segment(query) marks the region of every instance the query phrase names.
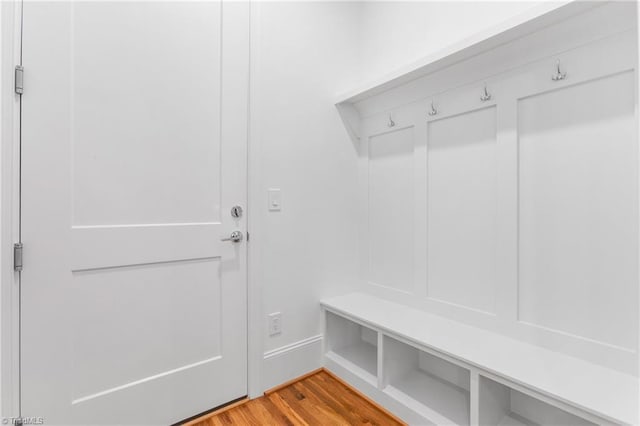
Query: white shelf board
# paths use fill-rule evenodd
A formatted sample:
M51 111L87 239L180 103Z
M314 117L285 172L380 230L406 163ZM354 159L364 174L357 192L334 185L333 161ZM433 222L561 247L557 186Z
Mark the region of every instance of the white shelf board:
M421 370L415 369L401 379L396 381L385 388L385 392L436 424L469 425L469 392L435 377Z
M363 86L343 94L336 99L336 105L354 103L394 88L447 67L456 63L517 39L592 8L602 4L604 2L592 1L573 1L545 2L534 7L523 13L456 43L442 49L435 53L399 69L394 72L374 80Z
M324 366L330 371L370 398L396 415L410 425L424 425L429 424L429 421L421 415L400 402L395 398L379 389L376 383L371 383L371 381L363 379L360 375L354 373L354 371L340 363L334 361L333 357L325 356Z
M362 293L353 293L322 300L321 305L329 311L361 322L373 328L402 338L421 346L435 350L493 374L497 375L530 389L615 423L637 424L638 378L579 359L479 328L458 322L414 308Z
M344 366L355 367L357 374L366 380L375 384L377 383L377 348L373 345L363 341L339 349L335 349L327 353L326 356L331 358L336 362Z
M518 419L515 415L509 414L504 416L498 424L498 426L530 426L534 424L532 423L526 423Z

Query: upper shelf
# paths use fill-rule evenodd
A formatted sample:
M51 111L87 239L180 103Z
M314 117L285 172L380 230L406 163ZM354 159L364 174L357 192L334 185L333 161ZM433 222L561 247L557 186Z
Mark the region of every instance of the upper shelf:
M383 77L375 80L364 86L346 93L337 98L336 105L353 104L367 98L381 93L430 74L464 60L505 44L559 22L570 17L602 4L603 2L572 1L559 2L545 2L525 12L452 45L448 46L437 52Z

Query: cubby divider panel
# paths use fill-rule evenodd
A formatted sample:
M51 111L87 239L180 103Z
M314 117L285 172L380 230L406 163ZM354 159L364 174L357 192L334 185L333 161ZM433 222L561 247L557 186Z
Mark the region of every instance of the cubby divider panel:
M531 396L485 377L480 376L480 404L479 423L483 426L529 426L533 425L550 426L562 425L567 426L594 426L594 423L558 408Z
M470 371L466 369L426 352L385 335L384 340L383 384L385 392L431 421L436 424L444 424L469 425L470 421L469 410Z
M374 330L359 324L346 318L327 312L326 317L327 346L326 348L327 352L326 356L352 370L352 371L373 384L377 384L377 363L378 365L377 347L378 333Z

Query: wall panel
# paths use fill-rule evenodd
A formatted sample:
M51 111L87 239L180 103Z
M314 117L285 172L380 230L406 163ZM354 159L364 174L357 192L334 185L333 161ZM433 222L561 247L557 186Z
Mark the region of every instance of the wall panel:
M427 262L428 276L427 292L429 297L462 306L487 312L494 312L496 272L496 223L497 205L496 182L496 107L491 107L428 122L428 220L428 258Z
M519 152L519 284L518 309L520 321L609 344L632 349L636 346L635 324L638 288L637 256L638 204L636 126L634 112L634 72L626 72L577 85L521 99L518 106Z
M368 197L369 213L369 280L374 283L404 291L413 291L413 171L414 129L410 127L371 137L369 141Z
M585 13L383 92L355 101L354 106L360 116L361 228L361 276L369 293L630 374L638 373L639 247L639 197L637 101L637 41L635 4L617 2L594 7ZM559 61L564 78L554 79ZM481 100L485 87L491 98Z

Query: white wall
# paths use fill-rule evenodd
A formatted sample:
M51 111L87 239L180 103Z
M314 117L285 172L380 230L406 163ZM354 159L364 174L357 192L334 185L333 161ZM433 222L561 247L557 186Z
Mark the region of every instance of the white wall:
M512 3L458 3L288 2L256 3L252 6L251 151L251 204L249 208L251 222L250 275L259 290L259 299L250 313L262 320L263 327L257 334L259 352L269 354L261 369L259 386L267 388L320 365L320 343L315 337L321 333L318 299L349 291L356 286L358 262L356 233L358 218L356 214L357 178L356 152L333 105L335 95L358 85L361 80L395 69L448 43L524 9L527 5ZM266 189L272 186L283 190L283 210L276 213L267 211ZM271 338L267 332L267 313L282 312L283 332ZM10 380L3 380L3 386L10 386ZM3 369L11 367L3 361Z
M312 338L321 334L319 298L349 291L356 281L357 255L355 204L357 176L356 152L333 104L335 95L356 84L357 25L360 6L354 3L332 2L254 3L253 8L251 115L251 167L250 246L251 278L261 289L264 326L260 334L267 357L263 366L262 389L268 388L320 366L320 340ZM267 208L267 188L281 188L283 201L281 212L269 212ZM282 312L282 334L271 337L267 333L267 315L273 312Z
M637 167L633 88L636 45L635 3L612 1L509 43L388 91L356 102L355 107L363 117L361 131L363 189L361 265L370 293L488 329L631 374L637 372ZM551 79L557 59L570 77L559 82ZM486 104L480 100L483 82L494 97ZM434 118L426 114L433 98L440 112ZM595 163L584 176L577 170L584 161ZM416 211L412 217L394 207L399 205ZM607 254L597 254L604 247L617 247ZM388 128L389 115L397 123L394 129ZM617 190L599 193L600 185ZM572 158L564 162L556 149ZM595 203L590 208L578 207L582 202ZM605 138L621 143L601 145ZM607 56L606 67L600 67L602 55ZM599 114L598 119L588 116L585 110ZM565 145L578 139L579 147ZM602 124L604 137L596 136ZM561 163L557 176L551 171ZM614 169L597 172L600 166ZM597 149L586 145L589 139Z
M333 105L336 95L358 86L361 82L383 75L444 47L533 7L535 2L370 2L255 2L252 11L251 164L251 218L250 273L253 284L259 287L261 311L251 313L262 320L263 328L253 335L262 339L261 389L266 389L319 366L321 345L317 337L321 332L319 298L353 291L358 284L357 154ZM267 211L267 188L281 188L283 200L282 212ZM267 315L273 312L282 312L282 334L268 336Z
M492 26L496 25L543 2L535 1L514 0L497 2L493 1L419 1L415 2L401 1L368 1L362 3L361 28L361 59L362 75L365 81L382 76L432 53Z
M323 297L350 291L358 280L357 225L359 219L356 214L357 181L356 152L333 105L334 96L359 85L360 81L383 75L421 57L534 6L535 2L294 2L254 3L252 12L251 151L251 230L250 273L261 294L253 314L264 320L259 334L261 351L270 354L262 366L262 388L268 388L320 364L320 344L312 338L321 332L318 300ZM281 212L267 212L266 190L272 186L283 190L283 207ZM282 312L283 332L271 338L267 332L267 313Z

